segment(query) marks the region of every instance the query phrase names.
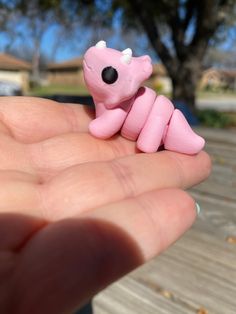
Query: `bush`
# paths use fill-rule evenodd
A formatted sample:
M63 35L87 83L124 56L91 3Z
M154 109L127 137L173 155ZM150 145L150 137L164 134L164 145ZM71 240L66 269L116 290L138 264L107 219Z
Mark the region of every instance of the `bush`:
M209 127L218 128L225 128L233 126L233 121L230 115L225 113L219 112L213 109L204 109L206 110L201 110L197 112L197 116L201 125Z
M163 93L164 89L164 84L160 81L155 81L153 85L154 90L158 93L158 94Z

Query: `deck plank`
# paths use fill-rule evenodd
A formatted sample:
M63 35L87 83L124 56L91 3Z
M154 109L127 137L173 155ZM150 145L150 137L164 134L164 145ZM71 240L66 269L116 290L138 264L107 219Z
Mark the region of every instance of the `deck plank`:
M236 262L236 248L232 249L232 245L204 232L199 232L198 228L193 228L179 241L162 255L143 266L106 290L96 298L95 304L111 302L110 313L171 313L197 313L201 308L206 309L208 313L221 314L236 314ZM119 299L119 306L112 307L113 301ZM96 311L95 314L102 314L102 311ZM133 278L131 282L126 278Z
M94 300L95 314L180 314L204 313L213 314L236 314L236 244L227 242L227 238L231 236L236 237L236 131L228 131L205 129L198 129L198 133L207 139L206 150L211 156L213 161L213 172L207 181L189 191L202 207L201 213L193 227L166 252L115 283L99 294Z
M200 230L204 230L216 235L222 239L226 239L229 236L236 236L236 206L234 201L230 200L224 200L214 197L213 199L211 196L207 195L194 191L191 192L191 193L195 200L200 204L201 204L202 210L201 214L197 221L197 225Z
M194 313L193 308L188 305L184 306L180 303L174 302L168 297L164 297L164 290L163 294L157 293L153 288L146 285L140 280L131 277L131 276L127 276L121 280L117 283L111 286L103 292L101 296L99 294L95 299L94 303L97 307L95 313L103 314L104 309L110 313L122 313L127 314L140 313L151 314L156 313L160 314L177 313L184 313L182 314Z

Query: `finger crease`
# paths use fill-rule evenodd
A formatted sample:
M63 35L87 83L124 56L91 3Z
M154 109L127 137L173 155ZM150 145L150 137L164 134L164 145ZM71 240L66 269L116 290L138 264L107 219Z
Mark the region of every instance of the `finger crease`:
M65 104L64 106L63 104L63 109L65 113L65 116L67 120L68 124L70 130L67 131L77 132L78 130L78 121L77 121L75 112L73 107L70 106Z
M180 160L176 157L172 155L169 155L169 156L174 162L176 170L177 184L179 187L184 188L186 187L185 181L186 183L185 171L183 167L183 165Z
M149 234L151 234L150 238L154 240L154 244L157 250L157 251L161 250L164 240L162 229L160 225L159 219L155 219L157 218L156 212L154 215L154 211L158 211L158 209L154 202L149 199L150 198L145 198L141 195L140 197L136 198L138 204L141 208L144 216L143 221L144 224L146 220L147 221L148 229Z
M137 193L137 186L136 186L134 174L130 167L124 164L118 160L113 160L111 161L110 162L110 167L119 183L119 184L123 190L125 197L129 198L130 197L134 197Z

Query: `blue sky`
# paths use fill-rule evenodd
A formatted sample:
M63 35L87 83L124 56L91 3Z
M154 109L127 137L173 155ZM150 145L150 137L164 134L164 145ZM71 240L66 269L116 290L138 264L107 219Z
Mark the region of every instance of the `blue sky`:
M157 58L150 47L147 40L146 36L142 35L137 36L137 34L131 33L126 35L127 38L123 38L121 32L119 28L115 28L112 36L109 34L101 32L96 36L97 40L106 40L108 46L118 49L126 49L129 45L134 51L134 55L150 54L153 59L157 59ZM71 42L66 42L59 45L57 52L55 56L58 62L81 56L91 44L89 39L91 36L91 30L82 30L84 37L78 36L78 40L71 40ZM232 29L226 39L219 45L219 49L223 51L229 51L236 50L236 34L235 29ZM45 51L48 56L51 56L53 47L53 44L55 40L55 33L52 29L45 34L44 39L42 43L42 51ZM93 45L96 42L92 41ZM129 36L131 39L129 42Z
M157 58L153 52L145 36L131 30L124 33L121 30L121 20L118 12L114 19L113 30L106 30L92 29L88 27L83 27L78 24L75 30L75 32L65 38L58 34L58 29L55 25L50 27L45 33L41 45L41 51L52 60L53 56L54 61L58 62L71 59L82 55L90 45L95 43L95 41L103 39L107 41L108 46L118 49L124 49L128 47L132 48L135 55L149 54L155 62ZM233 27L227 38L221 45L221 49L226 50L235 49L236 35L235 30ZM21 50L24 44L28 45L27 40L21 41L16 36L11 43L13 47L17 47L17 49ZM5 35L1 33L0 38L0 50L4 50L8 46L9 40ZM18 25L19 29L24 32L24 25ZM188 36L191 37L192 32L190 28ZM55 49L56 45L58 49Z
M56 61L60 61L77 57L81 55L87 50L89 46L96 43L96 41L101 40L106 40L108 46L113 48L120 49L124 49L128 47L132 48L134 50L134 54L139 55L144 54L146 50L149 51L145 53L152 53L148 47L149 46L146 37L143 35L137 37L137 34L132 31L125 35L121 33L121 28L117 23L112 30L97 30L95 34L93 29L81 27L81 31L79 27L71 40L67 41L62 39L61 43L60 43L55 56L56 57ZM56 33L55 29L50 29L45 35L42 42L42 51L45 51L47 55L51 55L55 41Z
M111 30L98 28L84 27L78 21L73 32L63 37L60 33L60 29L56 24L52 24L44 34L41 43L41 52L47 56L49 60L59 62L80 56L93 44L102 39L107 41L107 46L118 49L132 48L134 55L138 56L144 54L150 54L152 58L157 59L151 49L145 36L131 30L122 33L121 28L121 14L118 10L113 19L113 26ZM32 47L30 37L27 37L27 31L29 30L30 24L25 24L21 23L15 23L14 26L16 25L15 30L22 34L25 38L21 40L16 36L10 40L2 33L0 33L0 51L4 51L9 46L11 48L21 52L21 56L24 57L23 50L27 51L27 47Z

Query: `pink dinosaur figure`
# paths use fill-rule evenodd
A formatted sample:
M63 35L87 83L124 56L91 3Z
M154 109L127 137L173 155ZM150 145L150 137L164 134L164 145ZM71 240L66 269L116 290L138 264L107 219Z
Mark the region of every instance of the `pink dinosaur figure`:
M89 124L89 130L92 135L98 138L106 139L111 137L121 130L121 135L126 138L137 142L137 147L144 152L156 152L160 145L164 144L165 149L177 152L189 154L196 154L203 148L205 141L192 130L182 113L178 110L174 108L173 104L164 96L159 96L151 89L147 87L140 87L143 82L150 77L153 71L150 56L132 57L132 52L129 48L121 52L107 47L105 41L100 41L94 46L88 49L84 56L83 65L85 82L93 98L96 108L96 118Z

